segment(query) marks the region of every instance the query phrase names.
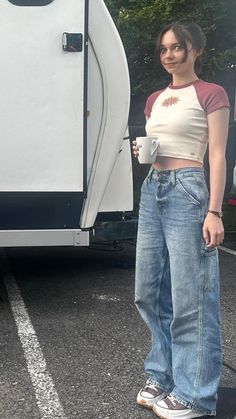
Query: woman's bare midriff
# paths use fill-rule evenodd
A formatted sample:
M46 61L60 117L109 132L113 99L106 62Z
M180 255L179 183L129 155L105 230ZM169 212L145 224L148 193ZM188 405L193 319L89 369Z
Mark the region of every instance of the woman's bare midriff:
M170 170L183 168L190 167L202 167L202 164L199 162L191 160L162 156L158 156L155 162L152 166L154 169L159 170Z

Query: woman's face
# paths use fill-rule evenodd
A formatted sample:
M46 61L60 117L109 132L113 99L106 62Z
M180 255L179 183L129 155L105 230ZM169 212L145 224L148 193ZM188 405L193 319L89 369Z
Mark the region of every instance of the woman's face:
M184 48L177 39L173 31L169 29L163 36L161 40L160 47L160 59L162 65L168 73L173 74L186 74L194 70L194 64L196 59L199 54L196 50L193 49L191 43L187 41L187 45L188 53L185 61L185 50Z

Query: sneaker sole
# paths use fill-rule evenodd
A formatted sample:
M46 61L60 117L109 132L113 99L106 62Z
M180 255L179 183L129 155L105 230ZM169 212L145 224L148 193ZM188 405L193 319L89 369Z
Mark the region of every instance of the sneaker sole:
M142 407L145 408L152 410L153 408L153 403L152 405L146 404L148 403L144 400L141 400L137 401L137 404Z
M158 412L155 405L154 405L152 410L153 410L154 413L161 419L169 419L174 416L163 416L163 414ZM179 418L181 419L181 417L185 419L191 418L190 413L188 413L186 412L185 416L181 415L179 415ZM203 418L206 416L202 415L200 416L192 416L192 418ZM175 417L178 418L178 413L176 412L177 414L176 413ZM198 415L197 412L196 415Z
M161 419L169 419L166 417L162 416L156 412L155 407L154 405L153 409L152 409L155 414Z

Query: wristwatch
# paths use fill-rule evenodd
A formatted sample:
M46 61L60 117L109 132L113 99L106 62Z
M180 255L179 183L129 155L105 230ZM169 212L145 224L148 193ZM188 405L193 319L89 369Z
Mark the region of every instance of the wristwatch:
M221 211L217 212L219 211L209 210L208 211L208 212L213 214L217 216L218 218L222 218L223 216L223 212Z

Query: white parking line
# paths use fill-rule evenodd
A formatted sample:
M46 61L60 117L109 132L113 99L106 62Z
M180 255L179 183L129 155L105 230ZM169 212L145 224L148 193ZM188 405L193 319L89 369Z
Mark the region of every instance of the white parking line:
M21 294L14 277L10 271L4 275L4 281L7 291L11 307L18 331L18 333L23 349L28 369L35 392L37 402L41 417L41 419L66 419L64 412L52 379L47 369L47 365L38 341L36 333L33 327Z
M236 256L236 251L233 250L225 247L226 246L219 246L218 248L223 251L225 252Z

